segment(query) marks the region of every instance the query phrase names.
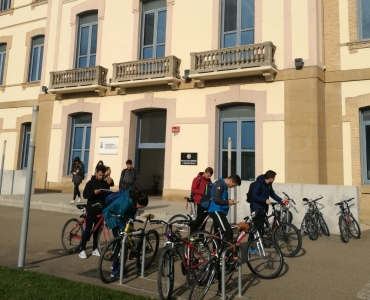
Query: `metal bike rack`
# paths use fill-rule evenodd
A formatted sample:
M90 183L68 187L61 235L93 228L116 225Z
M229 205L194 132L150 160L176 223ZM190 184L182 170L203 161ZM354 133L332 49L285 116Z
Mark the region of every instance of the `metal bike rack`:
M237 248L238 260L238 296L242 298L242 252L242 248L240 244L236 244L235 247ZM226 248L222 254L221 258L222 264L221 263L222 268L221 269L221 292L222 300L226 300L225 289L225 258L226 252L233 248L230 246Z
M124 237L122 241L121 254L121 258L120 275L119 284L123 285L122 284L123 279L124 261L124 253L126 246L126 241L129 236L133 236L140 235L142 234L142 230L137 231L128 233L123 233ZM144 253L143 251L143 256L145 262L145 251ZM144 265L142 263L142 277L143 275L143 267ZM146 244L144 243L143 243L144 245ZM144 249L142 250L144 251ZM145 239L145 236L144 237Z

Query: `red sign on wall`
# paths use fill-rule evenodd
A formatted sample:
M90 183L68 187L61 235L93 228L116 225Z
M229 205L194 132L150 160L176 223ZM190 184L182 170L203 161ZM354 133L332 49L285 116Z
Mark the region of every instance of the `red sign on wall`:
M172 133L176 133L180 132L180 126L172 126Z

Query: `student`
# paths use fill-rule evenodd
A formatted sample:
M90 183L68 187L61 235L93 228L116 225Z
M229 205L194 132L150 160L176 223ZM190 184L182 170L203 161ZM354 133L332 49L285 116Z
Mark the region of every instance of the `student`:
M74 184L74 191L73 198L70 202L72 205L75 201L77 196L77 202L81 202L81 195L79 190L79 186L82 182L84 178L84 172L85 174L84 166L79 157L75 157L74 160L71 171L72 175L72 181Z
M138 187L138 175L137 171L133 168L132 162L129 158L126 162L126 169L122 169L119 185L119 190L133 189L137 189Z
M104 180L108 183L109 187L113 187L114 186L114 182L113 178L110 177L111 173L111 168L108 166L106 166L106 171L104 175Z

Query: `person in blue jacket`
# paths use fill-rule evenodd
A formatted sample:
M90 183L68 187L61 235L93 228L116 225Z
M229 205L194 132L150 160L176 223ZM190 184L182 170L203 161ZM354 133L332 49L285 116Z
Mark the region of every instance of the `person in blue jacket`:
M266 213L268 212L268 208L271 203L270 197L278 202L285 202L289 200L283 199L276 195L273 189L272 184L274 181L277 173L269 169L266 173L258 176L253 187L252 194L252 201L250 204L250 208L251 212L258 212L257 217L258 215L259 221L259 229L262 235L262 230L264 225ZM254 234L249 234L249 242L254 238ZM250 252L256 252L256 250L250 249Z
M125 216L129 218L134 219L136 215L137 210L146 207L148 204L148 197L139 190L133 190L129 189L122 192L120 196L103 209L103 215L107 225L112 231L114 237L118 236L120 230L124 230L126 226L126 222L112 215L111 212L118 215ZM120 271L120 263L118 257L121 247L121 243L116 247L113 255L116 259L113 258L113 261L111 275L113 277L117 275ZM139 266L136 266L138 270Z
M237 200L229 199L228 194L228 188L234 188L241 185L241 180L239 175L231 175L225 179L221 178L215 182L212 188L211 194L212 200L208 209L209 216L213 219L214 225L215 230L219 229L224 232L224 239L228 241L232 241L233 237L232 229L226 217L228 215L229 207L236 204Z

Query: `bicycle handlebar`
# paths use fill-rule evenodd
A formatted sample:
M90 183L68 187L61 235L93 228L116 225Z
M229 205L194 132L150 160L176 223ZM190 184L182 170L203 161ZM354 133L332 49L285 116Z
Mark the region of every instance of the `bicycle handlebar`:
M343 200L335 204L336 205L343 205L343 203L345 203L346 201L346 203L351 201L355 199L353 196L352 198L351 198L347 200Z
M123 220L127 222L127 221L129 222L133 222L144 223L144 221L139 219L134 219L126 217L128 216L123 216L119 214L114 213L113 211L109 211L110 214L115 217Z
M291 200L295 206L296 205L295 201L288 196L290 195L288 195L284 192L282 192L290 202Z

